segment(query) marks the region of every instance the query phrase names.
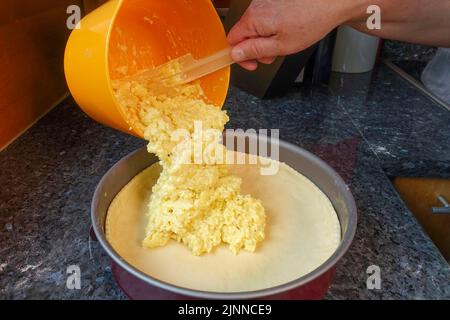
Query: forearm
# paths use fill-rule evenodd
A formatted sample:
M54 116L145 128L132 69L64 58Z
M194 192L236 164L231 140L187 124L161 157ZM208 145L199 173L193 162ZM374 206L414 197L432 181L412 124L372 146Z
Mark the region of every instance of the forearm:
M437 46L450 47L450 0L358 0L360 3L352 9L351 16L345 23L363 32L378 36L384 38ZM369 5L378 5L381 10L381 29L369 30L366 24L368 15L366 11Z
M321 39L332 30L343 24L348 24L363 32L385 38L437 46L450 47L450 0L281 0L253 0L249 8L228 34L228 43L233 47L232 58L246 68L253 71L257 66L256 61L263 63L271 63L275 57L289 55L306 49ZM380 9L381 19L379 29L369 30L367 23L370 15L367 11L371 5L377 5Z

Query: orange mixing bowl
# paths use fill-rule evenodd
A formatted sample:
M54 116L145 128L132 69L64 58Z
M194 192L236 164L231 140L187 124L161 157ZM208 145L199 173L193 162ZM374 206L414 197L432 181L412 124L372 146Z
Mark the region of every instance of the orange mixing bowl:
M75 100L88 115L99 122L122 131L142 137L144 132L130 126L129 118L124 109L117 103L111 84L111 80L134 74L139 70L160 65L170 60L190 53L196 58L202 58L226 47L227 43L223 26L210 0L111 0L86 16L80 23L79 28L73 31L66 46L64 67L68 86ZM225 68L199 80L209 102L222 107L228 90L230 69Z

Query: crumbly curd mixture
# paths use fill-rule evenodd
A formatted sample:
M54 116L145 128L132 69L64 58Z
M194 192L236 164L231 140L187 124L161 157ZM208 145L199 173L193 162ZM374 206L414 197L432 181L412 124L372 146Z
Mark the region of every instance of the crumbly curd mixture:
M149 248L164 246L172 239L182 243L188 247L195 256L210 252L221 243L228 244L230 250L236 254L242 249L252 252L256 250L257 244L263 240L266 219L264 207L260 201L250 196L241 194L241 179L230 174L224 161L227 151L221 143L221 133L229 119L225 111L205 102L203 90L198 83L183 85L155 95L152 90L152 83L141 80L116 80L113 85L117 98L131 117L130 125L140 128L145 132L145 138L148 142L148 151L155 154L159 157L163 170L153 190L148 207L148 222L143 246ZM201 125L201 133L195 128Z

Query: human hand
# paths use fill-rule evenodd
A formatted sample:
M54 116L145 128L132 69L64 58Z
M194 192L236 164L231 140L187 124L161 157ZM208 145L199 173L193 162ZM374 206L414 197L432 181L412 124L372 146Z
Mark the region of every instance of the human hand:
M271 64L276 57L288 55L304 50L323 38L329 32L352 17L352 14L360 1L350 0L335 1L325 0L253 0L249 7L242 17L230 31L228 35L228 41L232 49L232 58L243 67L249 70L256 70L258 63Z

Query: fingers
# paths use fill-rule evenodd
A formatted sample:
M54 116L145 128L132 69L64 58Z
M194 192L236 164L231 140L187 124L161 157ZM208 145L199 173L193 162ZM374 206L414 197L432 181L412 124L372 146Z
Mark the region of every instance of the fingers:
M269 57L265 58L262 58L258 59L258 62L265 64L271 64L275 61L276 57Z
M275 37L270 35L275 34L273 28L267 28L267 19L262 19L263 15L254 13L254 9L250 10L255 3L254 1L251 6L246 11L239 21L235 24L228 34L227 40L230 46L233 47L231 55L234 60L244 68L252 71L257 69L258 63L269 64L273 63L278 54L278 45L275 40ZM256 28L255 25L259 25L266 26L263 28ZM258 29L263 34L258 33Z
M250 71L254 71L256 70L258 66L258 62L255 60L250 60L248 61L244 61L239 63L239 65L245 69Z
M274 61L272 57L276 57L280 55L278 48L278 44L273 37L259 37L261 38L247 39L239 43L233 47L231 54L233 60L239 63L244 61L253 60L259 60L264 63L270 63Z
M258 59L258 61L254 60L250 60L241 62L238 64L245 69L250 71L254 71L256 70L258 66L258 62L261 63L265 64L269 64L273 63L276 58L274 57L270 57L272 58L268 58Z
M234 46L239 43L245 40L250 38L257 37L258 35L255 30L255 29L251 27L250 20L251 19L247 19L245 13L244 15L232 28L229 32L227 36L227 40L230 46Z
M256 31L254 27L252 27L251 20L247 11L228 33L227 40L230 46L234 47L231 53L232 58L242 67L250 71L256 70L258 66L258 62L265 64L269 64L273 63L277 55L276 54L278 46L273 38L269 37L261 37Z

